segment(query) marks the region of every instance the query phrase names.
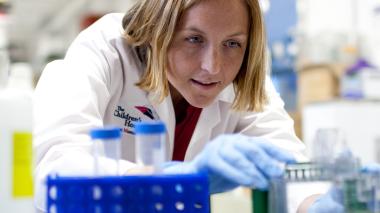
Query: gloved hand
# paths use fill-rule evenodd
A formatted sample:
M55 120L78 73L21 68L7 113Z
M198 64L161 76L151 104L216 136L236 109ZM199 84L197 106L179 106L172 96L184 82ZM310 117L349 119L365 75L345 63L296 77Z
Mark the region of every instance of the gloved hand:
M232 134L230 135L222 135L216 138L212 141L190 162L171 163L164 165L163 172L168 174L179 173L189 173L204 172L208 175L210 184L210 193L215 193L227 191L241 185L262 190L268 188L268 179L281 176L284 171L281 163L294 163L295 161L292 155L271 144L267 141L261 138L255 137L250 137L239 134Z
M327 193L323 195L316 199L316 200L310 207L308 211L308 213L344 213L344 208L342 204L343 202L343 194L341 190L333 186Z

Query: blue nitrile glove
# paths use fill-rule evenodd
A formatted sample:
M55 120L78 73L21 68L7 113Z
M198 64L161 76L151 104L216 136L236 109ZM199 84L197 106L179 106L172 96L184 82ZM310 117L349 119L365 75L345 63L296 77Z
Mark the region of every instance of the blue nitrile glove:
M344 213L344 208L342 204L343 202L343 194L341 190L333 186L327 193L321 196L309 207L308 212L309 213Z
M289 163L295 163L294 157L290 154L271 144L264 139L256 137L250 137L239 134L232 134L230 135L223 135L219 136L209 143L206 146L191 162L183 162L171 163L164 165L163 172L168 174L205 172L208 175L210 183L210 193L216 193L230 190L240 185L260 189L268 189L268 179L272 177L278 177L282 175L285 169L281 166L282 162Z

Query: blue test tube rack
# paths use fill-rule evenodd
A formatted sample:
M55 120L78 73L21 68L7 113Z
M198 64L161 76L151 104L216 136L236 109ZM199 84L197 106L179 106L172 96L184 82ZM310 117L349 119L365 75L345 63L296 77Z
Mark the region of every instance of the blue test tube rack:
M210 213L210 200L207 175L198 174L187 174L185 175L157 175L135 176L105 177L71 177L49 176L47 179L47 209L49 213L151 213Z

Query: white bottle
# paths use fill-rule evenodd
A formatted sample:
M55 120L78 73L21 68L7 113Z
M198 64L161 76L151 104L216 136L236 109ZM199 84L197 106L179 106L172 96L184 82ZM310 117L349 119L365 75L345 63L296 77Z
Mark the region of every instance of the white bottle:
M0 212L24 212L22 213L34 212L33 201L33 185L32 174L33 170L32 125L32 88L31 70L27 64L16 64L10 68L11 70L7 85L0 90L0 173L1 177L0 186Z

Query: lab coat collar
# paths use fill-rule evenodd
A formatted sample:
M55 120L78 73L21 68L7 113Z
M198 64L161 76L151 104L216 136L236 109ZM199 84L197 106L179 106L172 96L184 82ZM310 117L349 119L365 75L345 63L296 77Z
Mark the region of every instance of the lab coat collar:
M220 93L212 104L204 108L203 109L198 121L197 125L189 145L188 150L193 149L193 147L201 147L207 143L210 138L211 140L214 127L220 123L222 115L222 108L221 106L222 102L227 102L230 106L233 102L235 97L233 86L234 85L230 84ZM188 151L186 154L185 160L188 160L194 157L187 154L189 153ZM198 152L189 152L191 153L196 153Z
M226 87L217 97L215 102L219 101L223 101L229 103L233 103L233 102L235 98L235 94L232 82L231 84Z

